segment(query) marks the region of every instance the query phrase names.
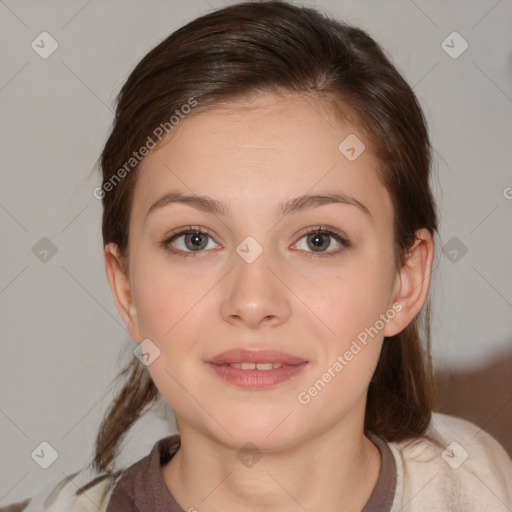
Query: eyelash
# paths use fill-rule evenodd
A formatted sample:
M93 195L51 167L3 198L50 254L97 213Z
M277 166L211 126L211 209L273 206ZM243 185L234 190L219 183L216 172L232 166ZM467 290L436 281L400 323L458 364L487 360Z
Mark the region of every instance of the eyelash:
M342 247L336 250L327 252L318 252L318 253L306 251L306 257L316 258L317 257L326 257L335 256L351 246L350 241L334 231L325 227L319 226L319 227L303 231L300 235L296 243L306 236L314 234L320 234L329 236L338 242ZM188 226L173 233L161 242L162 247L174 254L183 257L195 257L200 253L206 251L183 251L178 249L172 248L171 243L182 236L189 234L200 234L208 236L209 238L213 240L213 238L210 234L199 227L195 226Z

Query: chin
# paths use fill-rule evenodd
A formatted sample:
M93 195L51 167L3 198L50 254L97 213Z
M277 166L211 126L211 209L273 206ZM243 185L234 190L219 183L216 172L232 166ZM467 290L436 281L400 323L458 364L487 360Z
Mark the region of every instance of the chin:
M247 416L236 418L232 417L221 423L226 430L216 424L209 437L213 435L215 440L235 450L239 450L249 443L253 445L261 452L275 452L284 450L293 446L298 442L299 438L294 425L286 425L285 415L260 423L253 423L253 418Z

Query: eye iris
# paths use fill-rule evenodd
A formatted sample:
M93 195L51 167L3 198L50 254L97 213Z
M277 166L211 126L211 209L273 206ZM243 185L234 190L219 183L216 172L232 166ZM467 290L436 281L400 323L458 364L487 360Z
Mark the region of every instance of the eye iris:
M329 247L329 237L330 236L319 233L315 233L308 236L308 243L312 242L313 246L312 247L314 251L319 252Z
M185 235L185 243L188 248L194 251L199 250L203 248L207 245L207 235L200 233L190 233Z

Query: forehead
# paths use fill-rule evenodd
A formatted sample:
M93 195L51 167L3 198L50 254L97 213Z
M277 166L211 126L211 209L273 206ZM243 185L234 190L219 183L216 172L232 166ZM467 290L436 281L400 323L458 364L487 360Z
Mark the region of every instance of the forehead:
M259 210L295 196L311 193L341 192L356 198L373 210L377 216L389 214L391 206L389 197L377 175L377 162L369 151L370 144L356 126L340 123L324 103L314 98L291 93L284 95L267 94L242 103L227 103L186 117L173 129L168 140L147 156L142 162L135 193L133 215L143 215L155 200L165 192L174 191L215 197L228 204L233 212L258 206ZM347 157L345 140L360 142L367 147L354 161ZM359 153L363 145L354 147Z

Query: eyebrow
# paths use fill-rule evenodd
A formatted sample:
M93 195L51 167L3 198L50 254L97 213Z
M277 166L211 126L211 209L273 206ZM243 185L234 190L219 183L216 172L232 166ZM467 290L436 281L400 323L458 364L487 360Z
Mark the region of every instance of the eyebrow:
M295 213L315 208L323 205L332 204L341 204L354 206L367 215L373 217L368 208L362 203L356 199L347 195L340 193L326 194L302 195L279 204L278 211L279 216L283 217L291 213ZM152 212L171 204L183 204L204 212L216 215L231 217L233 216L230 206L212 197L201 195L188 195L178 192L170 192L159 198L148 210L146 217Z

